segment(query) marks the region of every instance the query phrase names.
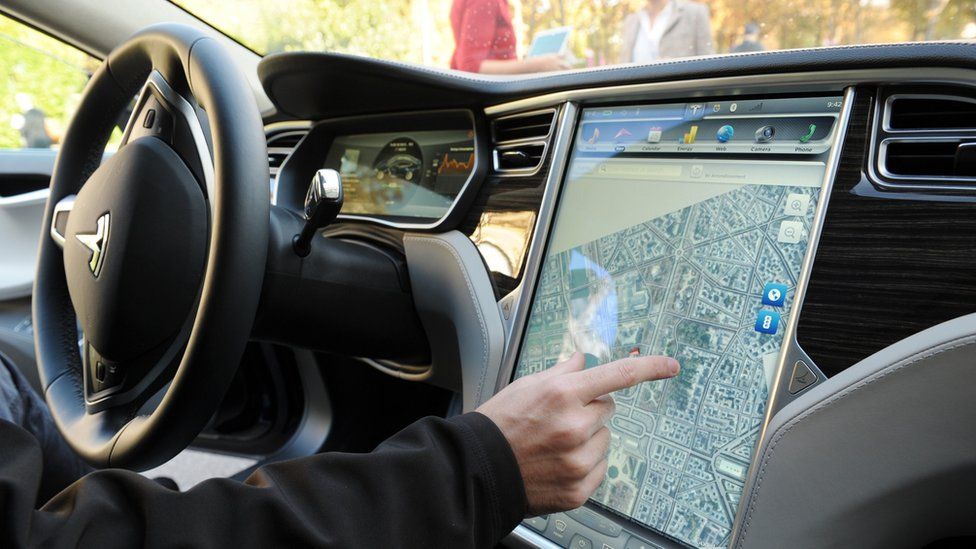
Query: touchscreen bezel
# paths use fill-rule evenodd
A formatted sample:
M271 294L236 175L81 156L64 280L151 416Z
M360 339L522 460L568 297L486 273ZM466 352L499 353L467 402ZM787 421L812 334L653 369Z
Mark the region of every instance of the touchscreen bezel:
M512 382L525 337L525 329L538 286L543 263L550 245L552 232L570 161L582 122L582 110L593 106L606 107L654 104L671 104L687 102L689 98L673 97L658 97L645 101L635 100L596 105L567 103L563 106L553 148L553 167L542 202L522 282L517 290L505 298L512 311L506 350L498 380L497 391ZM793 300L757 440L732 527L731 540L735 538L741 522L743 505L754 482L756 464L769 422L773 415L793 398L787 390L786 365L804 356L796 341L796 326L803 304L812 266L819 243L853 103L854 88L848 87L843 90L755 96L735 96L735 99L805 98L842 96L842 104L828 140L830 144L817 204L810 230L809 240L801 265ZM636 534L683 544L661 532L653 530L625 515L588 500L584 506L609 517ZM729 101L729 96L716 95L704 98L695 97L694 102Z
M282 165L276 178L277 198L276 204L297 211L301 211L308 185L316 171L322 167L336 138L353 135L399 133L452 130L473 131L474 167L445 213L439 218L422 218L406 216L340 213L338 218L342 220L365 222L400 229L419 231L442 231L452 229L466 216L467 210L476 197L487 172L488 144L485 138L487 130L485 122L468 110L444 110L388 115L355 116L321 121L314 124L308 133Z

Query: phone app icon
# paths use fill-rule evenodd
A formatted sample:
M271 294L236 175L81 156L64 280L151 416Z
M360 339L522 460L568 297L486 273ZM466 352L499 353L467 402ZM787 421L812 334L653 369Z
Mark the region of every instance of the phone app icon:
M784 307L786 295L788 289L786 285L784 284L769 282L764 285L762 299L762 304L764 305L776 307Z
M780 319L780 315L778 312L766 310L761 310L758 314L754 329L756 332L773 335L777 332Z
M808 129L808 133L800 137L799 140L802 143L806 143L810 141L814 134L817 128L816 124L810 124Z

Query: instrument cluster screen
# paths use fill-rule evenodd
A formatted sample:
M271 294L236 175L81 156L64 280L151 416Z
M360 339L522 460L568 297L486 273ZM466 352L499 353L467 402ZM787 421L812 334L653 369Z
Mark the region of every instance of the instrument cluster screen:
M439 130L427 131L364 134L338 136L333 140L324 167L339 170L343 180L344 202L342 214L375 217L406 218L418 221L435 221L446 215L471 176L475 166L474 134L472 130Z

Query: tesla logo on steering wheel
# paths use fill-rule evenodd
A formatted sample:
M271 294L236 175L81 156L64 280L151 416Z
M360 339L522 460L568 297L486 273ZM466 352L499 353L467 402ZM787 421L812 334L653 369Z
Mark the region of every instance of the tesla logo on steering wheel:
M110 225L110 213L107 212L98 218L96 224L96 231L92 234L76 234L76 238L87 248L91 251L91 256L89 262L89 266L92 273L97 279L99 275L102 267L105 254L104 251L109 237Z

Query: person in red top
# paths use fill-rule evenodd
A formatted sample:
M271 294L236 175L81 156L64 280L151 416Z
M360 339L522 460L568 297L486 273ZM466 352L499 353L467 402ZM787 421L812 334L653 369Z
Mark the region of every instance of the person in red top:
M517 41L507 0L454 0L451 11L451 22L456 46L451 62L452 69L470 72L508 74L554 71L569 68L564 59L560 56L555 54L518 59L516 55Z

